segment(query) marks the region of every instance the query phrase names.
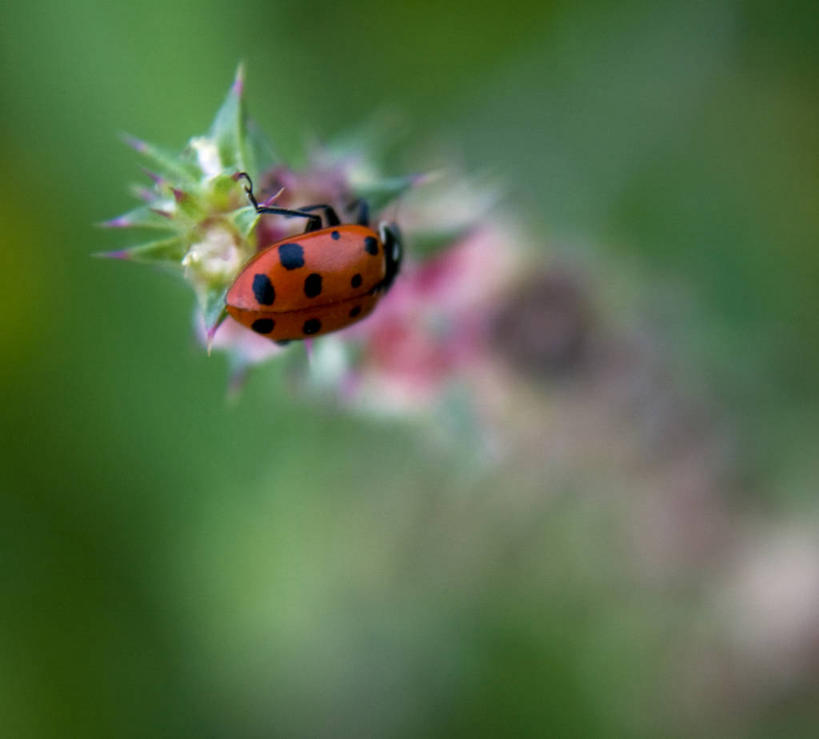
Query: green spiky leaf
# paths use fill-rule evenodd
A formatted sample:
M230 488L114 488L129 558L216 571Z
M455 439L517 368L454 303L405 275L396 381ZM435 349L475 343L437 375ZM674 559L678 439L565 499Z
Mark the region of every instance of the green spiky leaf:
M235 172L233 170L230 174L224 173L218 175L210 179L207 194L209 205L214 211L231 211L236 208L244 206L247 201L244 196L242 188L238 185L234 177Z
M168 179L174 180L181 185L191 185L196 183L198 175L196 164L184 153L178 154L128 135L124 133L123 138L126 143L148 159L159 173Z
M226 305L226 297L229 287L220 286L209 289L200 296L200 304L207 334L210 338L218 327L227 316Z
M217 146L223 169L227 171L232 169L238 171L255 170L255 163L249 160L246 143L246 123L243 97L244 77L243 65L239 65L233 84L217 114L213 122L209 135Z
M171 190L178 211L187 218L192 221L200 219L203 215L201 204L198 198L191 193L180 188L173 187Z
M165 211L158 207L142 206L101 224L103 227L116 228L139 228L169 230L175 230L176 227L173 222L173 213Z
M233 211L230 215L230 220L242 238L248 238L254 229L259 219L259 215L254 208L249 206Z
M98 256L126 260L140 263L164 265L179 270L181 269L181 262L187 247L179 237L153 241L119 250L103 253Z
M280 162L280 158L276 152L272 142L253 120L249 119L247 122L247 145L249 158L253 161L247 165L253 173L265 172Z

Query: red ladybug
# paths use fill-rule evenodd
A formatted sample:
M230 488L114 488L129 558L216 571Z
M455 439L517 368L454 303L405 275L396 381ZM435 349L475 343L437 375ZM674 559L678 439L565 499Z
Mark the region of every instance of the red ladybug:
M402 257L402 246L397 226L382 224L377 232L370 229L368 207L364 201L358 203L357 224L342 224L335 210L329 205L313 205L294 210L272 206L260 206L254 196L251 178L244 172L235 175L248 181L245 188L250 201L258 213L269 213L308 219L304 234L280 241L266 248L247 263L227 293L226 300L227 312L239 323L276 341L303 339L340 330L364 318L372 312L378 301L390 288L399 270ZM321 216L309 211L324 211L324 223Z

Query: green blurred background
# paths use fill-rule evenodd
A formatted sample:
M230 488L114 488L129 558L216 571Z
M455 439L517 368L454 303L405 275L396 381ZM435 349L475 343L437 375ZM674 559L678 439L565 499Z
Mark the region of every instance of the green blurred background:
M734 449L727 517L763 528L791 519L815 534L819 281L819 14L812 2L390 2L33 2L7 4L2 13L2 226L0 310L3 403L0 469L0 735L5 736L416 736L809 735L814 724L817 671L803 670L787 685L722 694L737 665L720 657L686 680L676 670L692 632L709 645L712 613L701 605L711 569L646 583L632 572L630 546L611 532L631 511L617 500L628 478L586 495L592 471L550 479L543 470L504 467L466 478L456 453L431 453L408 425L351 417L294 397L275 371L258 370L236 404L225 403L226 363L204 355L191 336L192 297L184 286L150 271L88 258L118 244L90 225L127 209L139 161L115 136L121 130L176 148L207 127L240 59L246 60L250 114L295 158L306 136L339 133L386 107L404 111L411 124L408 152L448 144L469 170L498 172L547 252L578 256L600 287L607 322L638 328L648 317L677 384L709 408ZM725 527L730 540L745 523Z

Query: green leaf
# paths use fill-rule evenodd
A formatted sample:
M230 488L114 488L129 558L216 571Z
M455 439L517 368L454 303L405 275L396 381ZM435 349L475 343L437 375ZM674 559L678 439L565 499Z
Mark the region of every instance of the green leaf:
M203 215L199 198L186 191L179 188L171 188L171 192L179 212L191 220L199 220Z
M200 295L200 305L202 312L209 343L218 327L227 316L226 305L226 296L230 286L217 286L208 289Z
M272 142L256 123L251 118L247 123L247 139L249 160L247 165L249 173L258 175L267 171L281 161Z
M212 207L216 210L224 211L236 207L237 197L240 204L246 202L244 190L232 174L223 173L212 178L209 182L209 191L208 195Z
M246 171L253 168L246 150L246 125L243 95L244 79L244 69L242 64L239 64L234 81L212 124L209 136L215 143L219 153L223 168L227 171L231 170Z
M246 239L254 229L259 219L259 215L254 208L248 206L232 212L229 217L231 221L243 239Z
M166 216L163 211L146 206L141 206L135 209L115 218L100 224L102 227L111 228L142 228L166 230L175 230L175 226L173 220L173 214L169 213Z
M149 242L119 250L98 254L98 256L149 264L156 264L181 269L181 261L185 254L187 248L180 237L166 239Z
M123 134L123 140L131 147L151 161L159 173L183 186L195 184L198 180L199 174L196 164L184 153L178 154L136 138L127 134Z

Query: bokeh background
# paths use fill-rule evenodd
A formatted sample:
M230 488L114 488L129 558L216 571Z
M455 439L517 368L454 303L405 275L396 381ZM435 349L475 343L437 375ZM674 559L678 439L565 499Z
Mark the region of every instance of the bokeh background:
M0 312L2 405L0 462L0 734L7 737L90 736L815 736L819 719L819 547L816 490L819 275L819 16L812 2L390 2L45 2L9 2L2 11ZM588 371L516 379L505 408L510 454L477 467L453 448L431 448L413 424L347 413L293 393L274 366L256 370L236 403L225 402L226 360L206 357L192 337L192 295L182 284L146 269L91 259L90 253L112 248L111 235L90 226L131 206L124 184L135 179L137 158L115 138L123 130L175 148L206 129L240 59L246 60L250 111L287 157L298 162L305 137L335 135L385 109L401 110L410 124L404 155L442 147L468 170L500 176L537 249L581 278L608 358Z

